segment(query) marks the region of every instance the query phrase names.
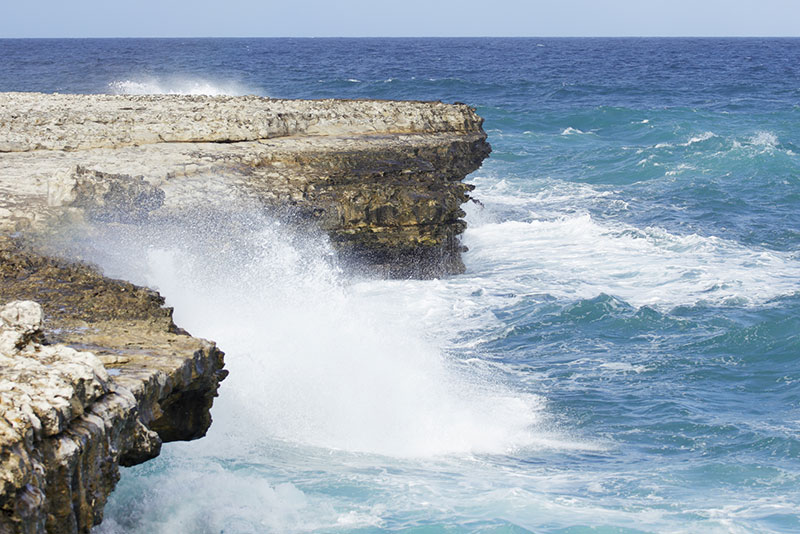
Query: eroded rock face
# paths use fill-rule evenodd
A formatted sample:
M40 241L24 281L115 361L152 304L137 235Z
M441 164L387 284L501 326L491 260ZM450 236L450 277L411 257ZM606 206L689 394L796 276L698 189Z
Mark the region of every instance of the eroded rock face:
M0 92L0 231L47 226L52 217L70 209L100 221L134 222L197 209L235 209L236 199L248 199L284 220L302 224L312 223L327 233L346 261L391 277L432 277L464 271L458 237L465 227L461 205L468 200L471 187L461 180L479 167L490 151L480 119L469 106L427 102L351 101L292 101L248 97L57 95Z
M155 292L124 282L106 279L87 265L44 257L26 250L8 238L0 237L0 302L7 302L0 310L0 533L66 533L87 532L102 519L103 506L119 478L118 465L134 465L158 455L162 441L194 439L203 435L211 423L209 410L224 375L222 353L210 342L191 337L174 326L170 311Z

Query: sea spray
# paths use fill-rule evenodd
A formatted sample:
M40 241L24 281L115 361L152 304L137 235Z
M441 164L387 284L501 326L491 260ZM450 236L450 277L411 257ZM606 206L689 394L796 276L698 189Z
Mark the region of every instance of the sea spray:
M378 296L351 292L350 281L337 266L333 253L324 237L301 235L255 212L205 217L141 227L115 226L97 229L91 242L82 242L83 254L100 265L108 275L127 278L158 289L175 309L175 322L196 335L213 339L226 351L231 376L214 412L218 428L233 420L248 429L244 438L258 441L262 435L328 448L402 456L508 451L530 443L532 429L539 419L540 398L520 394L485 376L470 375L470 367L453 360L426 339L418 321L403 319L406 309L386 310ZM385 322L386 312L395 314Z
M175 322L195 335L216 340L226 353L226 366L231 372L214 407L212 430L201 442L183 445L180 458L170 458L169 447L158 471L143 478L158 488L145 508L114 514L100 532L126 531L153 524L142 519L155 505L163 533L173 529L203 532L203 525L227 525L226 532L248 532L255 524L268 531L302 531L343 524L354 526L380 523L379 515L361 505L345 507L305 496L290 481L232 469L237 464L279 466L287 448L308 451L294 461L310 467L318 454L317 469L332 469L326 463L343 453L342 461L353 462L352 454L367 454L363 468L397 460L368 460L382 456L395 458L507 453L552 439L541 427L542 398L510 389L486 371L447 356L425 333L419 320L403 318L408 309L386 307L385 291L363 291L365 284L381 283L350 279L338 267L328 241L322 236L298 232L253 210L234 213L200 215L141 226L112 225L94 228L73 244L75 252L98 263L107 275L126 278L158 289L175 309ZM310 520L307 505L317 510ZM219 502L218 490L227 495Z
M172 76L159 78L155 77L145 76L140 78L115 80L108 83L108 91L112 94L141 95L154 94L209 95L213 96L224 95L235 95L260 94L260 91L248 87L242 84L228 81L215 81L207 79L186 76L182 77Z

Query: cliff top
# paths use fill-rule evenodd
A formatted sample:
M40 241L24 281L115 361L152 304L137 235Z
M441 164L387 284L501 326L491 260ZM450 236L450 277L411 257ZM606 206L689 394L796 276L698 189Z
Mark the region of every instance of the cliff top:
M235 142L301 135L364 135L380 133L480 133L482 121L468 105L437 102L358 100L285 100L248 96L138 95L78 95L0 92L0 152L21 152L35 150L79 150L95 148L109 148L171 142Z

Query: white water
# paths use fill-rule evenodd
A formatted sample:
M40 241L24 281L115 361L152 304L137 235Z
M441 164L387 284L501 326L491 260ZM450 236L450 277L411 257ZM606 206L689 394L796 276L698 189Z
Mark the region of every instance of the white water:
M604 293L615 296L637 307L645 305L667 307L704 303L713 305L750 304L758 305L776 297L793 293L800 283L800 263L789 254L765 250L754 250L717 237L705 237L694 234L678 236L656 227L641 229L620 224L610 225L598 223L588 215L576 215L553 220L511 221L474 228L467 233L465 241L471 249L472 260L480 266L479 277L490 272L508 288L532 294L546 294L567 299L588 299Z
M212 96L221 95L235 95L260 94L260 91L254 89L238 83L227 81L223 82L210 80L202 78L182 77L169 77L165 78L151 77L142 77L134 79L114 80L108 84L108 89L111 94L128 94L132 95L161 94L208 95Z
M232 244L228 236L203 228L173 228L163 233L147 229L121 236L110 235L94 244L102 254L94 257L110 275L136 280L159 290L176 310L175 322L196 335L213 339L228 353L227 366L231 373L214 414L226 431L237 433L237 440L257 440L264 436L330 449L380 454L398 457L478 453L504 453L536 443L542 401L538 397L515 392L480 370L447 357L431 336L425 336L425 318L411 316L403 306L385 306L393 286L375 282L379 289L373 292L354 289L330 261L330 251L323 240L295 239L279 225L252 215L244 234ZM122 242L124 250L108 254Z
M537 525L568 516L581 523L673 525L663 511L627 511L595 496L604 492L601 475L590 470L556 474L540 467L527 469L517 458L537 458L546 466L548 455L603 454L614 444L572 435L549 417L543 398L506 382L504 364L478 358L463 360L449 356L453 348L472 354L482 332L497 326L492 310L520 297L545 293L569 301L610 293L635 305L674 305L733 298L762 300L797 287L797 260L750 250L716 238L671 235L661 230L605 226L580 213L557 214L567 200L608 201L606 193L578 185L520 197L502 186L482 197L493 198L490 211L469 205L468 274L450 279L429 281L353 281L338 269L323 238L300 238L274 222L254 214L230 221L194 219L191 223L100 234L91 240L92 256L108 273L158 288L176 310L176 323L198 336L215 339L225 351L229 374L213 410L215 421L208 437L198 442L168 445L160 459L139 467L135 477L126 476L99 532L312 532L414 524L414 517L451 522L453 517L502 517L517 525ZM544 208L544 217L523 222L498 219L492 209L526 210L533 204ZM643 373L648 369L599 359L596 366L604 373ZM562 502L553 495L572 495Z
M466 257L470 270L455 283L481 282L483 289L519 296L545 294L568 300L589 299L605 293L637 306L651 306L669 309L677 306L710 305L762 305L772 299L795 293L800 285L800 260L790 253L750 247L715 236L678 235L657 227L640 228L618 221L597 221L588 214L585 207L592 204L602 205L605 211L623 211L629 209L624 201L613 199L613 192L596 190L587 184L552 184L538 193L521 192L502 179L483 189L482 195L490 209L467 204L469 226L462 241L471 249Z

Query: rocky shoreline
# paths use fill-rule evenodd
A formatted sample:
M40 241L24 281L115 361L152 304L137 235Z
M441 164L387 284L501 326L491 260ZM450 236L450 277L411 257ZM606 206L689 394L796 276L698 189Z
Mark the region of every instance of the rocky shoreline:
M59 95L0 92L0 307L0 503L0 532L87 532L102 519L103 507L118 478L119 465L136 465L158 454L162 441L197 439L209 429L211 404L225 373L222 352L211 342L194 338L173 323L171 311L155 291L105 277L89 264L66 259L47 236L83 224L152 224L201 212L232 212L245 205L302 228L325 231L341 258L353 267L391 277L432 277L464 271L458 237L465 227L461 207L472 187L462 182L491 152L479 118L469 106L428 102L274 100L251 97Z

